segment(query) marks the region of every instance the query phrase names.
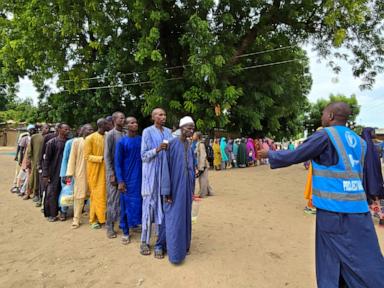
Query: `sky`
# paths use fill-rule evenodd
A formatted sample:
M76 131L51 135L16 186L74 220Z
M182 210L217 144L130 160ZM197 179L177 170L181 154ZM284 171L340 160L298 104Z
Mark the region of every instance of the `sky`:
M359 79L354 77L352 73L352 67L344 61L337 62L342 69L340 73L336 75L326 64L324 60L320 62L315 52L311 51L308 47L307 51L310 62L310 73L311 71L313 81L312 88L309 95L309 101L314 102L320 98L328 98L330 94L342 94L347 96L356 95L358 103L361 107L359 116L357 118L357 124L373 127L384 128L384 74L378 75L372 90L360 90L359 85L363 82Z
M342 70L337 76L327 65L325 60L320 62L316 52L311 51L310 48L306 48L310 62L310 71L312 75L313 83L311 91L309 95L309 101L314 102L320 98L328 98L330 94L342 94L347 96L356 95L359 105L361 105L360 113L356 122L361 125L375 127L384 128L384 75L382 74L377 77L373 89L360 91L359 87L361 81L355 78L352 74L351 66L347 63L342 61L338 63ZM37 92L30 79L25 78L20 81L18 96L22 98L31 97L37 104Z

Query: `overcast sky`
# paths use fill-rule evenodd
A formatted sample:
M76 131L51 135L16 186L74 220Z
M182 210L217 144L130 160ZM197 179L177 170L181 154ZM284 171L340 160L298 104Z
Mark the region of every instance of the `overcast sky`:
M343 62L338 63L342 69L341 73L337 75L334 74L330 68L326 65L325 61L319 62L316 54L308 49L307 49L310 60L310 70L312 74L313 82L312 88L308 99L313 102L320 98L327 98L331 93L336 94L340 93L349 96L353 94L357 96L358 102L361 106L361 110L356 123L368 126L384 128L384 74L377 77L376 82L372 90L365 90L361 91L359 88L361 81L353 77L351 68L347 63ZM29 79L22 79L20 82L20 87L18 95L22 98L31 97L37 104L37 93L32 83Z
M359 85L363 82L353 76L351 66L347 63L343 61L337 63L341 66L342 70L337 76L326 64L325 61L319 62L318 58L315 53L307 49L308 55L310 62L310 69L313 79L313 83L311 91L309 95L309 101L314 102L320 98L327 98L331 94L343 94L347 96L356 95L359 105L361 105L361 110L356 122L365 126L378 127L384 128L384 75L382 74L378 76L372 90L360 90Z

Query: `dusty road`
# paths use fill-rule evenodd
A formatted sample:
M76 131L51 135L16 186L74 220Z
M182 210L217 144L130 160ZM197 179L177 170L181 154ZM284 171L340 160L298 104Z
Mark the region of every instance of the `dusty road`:
M71 230L71 221L50 223L45 220L39 208L35 208L31 201L24 201L8 191L14 175L14 164L9 150L0 147L0 287L144 287L221 287L255 287L259 288L270 287L277 288L281 287L306 288L315 287L314 248L314 229L315 217L303 213L304 202L303 191L306 173L302 165L280 170L270 170L267 166L210 173L210 180L217 196L202 200L198 221L193 226L191 254L181 266L175 266L169 263L167 259L161 260L154 259L153 255L145 257L139 254L139 234L134 234L131 244L124 246L120 243L120 237L111 240L106 238L104 229L97 231L91 230L88 225L82 225L78 230ZM384 246L384 229L377 227L382 249Z

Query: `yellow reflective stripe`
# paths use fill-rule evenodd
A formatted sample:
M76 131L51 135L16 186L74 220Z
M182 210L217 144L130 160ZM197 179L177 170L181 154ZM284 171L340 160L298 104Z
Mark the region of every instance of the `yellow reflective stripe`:
M314 195L320 198L327 199L337 200L344 201L361 201L366 200L366 196L365 192L357 193L335 193L323 191L317 189L313 189L313 195Z
M336 129L332 127L328 127L329 132L331 133L338 147L338 149L336 150L340 151L342 160L347 171L352 171L351 163L350 162L348 158L342 141Z
M322 170L313 168L313 175L316 176L331 178L344 179L352 179L350 178L360 179L360 173L358 173L351 171L347 171L339 172L327 170Z

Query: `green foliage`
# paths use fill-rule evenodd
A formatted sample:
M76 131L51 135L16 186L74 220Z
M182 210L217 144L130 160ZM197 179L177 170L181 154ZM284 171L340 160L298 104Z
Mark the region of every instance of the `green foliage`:
M33 105L32 99L19 100L21 99L14 99L16 100L9 101L3 111L0 111L0 122L4 122L10 120L12 120L16 122L20 122L35 123L42 119L39 118L39 111L37 107Z
M218 1L130 0L112 1L96 0L38 1L14 1L0 0L0 83L8 84L7 92L12 94L20 77L29 76L40 93L39 116L51 122L65 121L72 125L79 125L110 114L117 109L137 116L140 123L147 124L151 110L158 106L166 108L170 127L187 113L195 118L198 128L208 132L215 127L239 130L248 135L259 134L286 137L297 134L302 128L302 114L308 105L306 97L311 85L311 78L308 72L308 60L300 45L311 42L321 56L333 61L333 57L347 57L340 54L332 55L332 47L345 47L353 53L352 63L354 75L363 77L368 88L372 85L376 74L382 70L384 47L381 34L384 6L382 1L364 0L344 1L286 1L222 0ZM60 93L47 88L45 81L56 76ZM266 53L243 55L286 46L292 48ZM291 61L281 65L262 66L281 61ZM259 68L248 69L251 65ZM6 106L2 98L0 104Z
M309 110L306 114L304 118L304 125L310 135L317 130L316 129L322 125L321 122L322 113L324 109L329 103L340 102L344 102L349 104L351 108L352 113L348 122L349 126L354 127L355 125L355 121L360 112L360 107L357 100L356 95L351 95L350 97L340 94L331 94L328 99L322 99L324 98L319 99L314 103L310 104Z

